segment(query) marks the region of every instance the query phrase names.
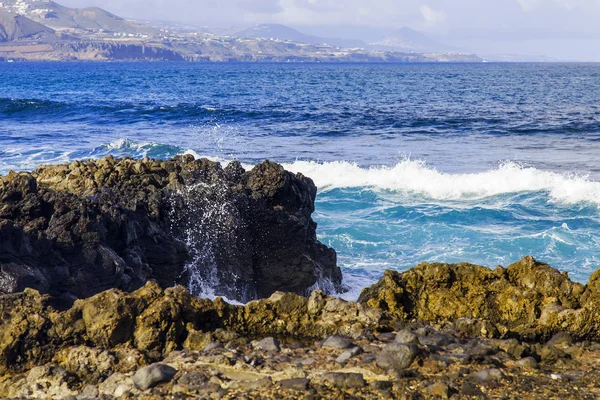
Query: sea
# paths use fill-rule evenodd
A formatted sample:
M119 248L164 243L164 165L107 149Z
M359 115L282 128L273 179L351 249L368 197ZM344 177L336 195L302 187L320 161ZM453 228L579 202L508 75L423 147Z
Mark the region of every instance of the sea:
M265 159L282 163L287 169L310 176L318 187L315 217L319 239L336 250L348 292L340 296L355 300L362 289L378 280L386 269L402 271L424 262L468 262L491 267L506 266L529 254L569 274L572 279L584 283L600 264L600 64L397 64L285 63L0 63L0 173L31 170L41 164L60 163L109 155L166 159L182 153L222 161L239 160L248 168Z

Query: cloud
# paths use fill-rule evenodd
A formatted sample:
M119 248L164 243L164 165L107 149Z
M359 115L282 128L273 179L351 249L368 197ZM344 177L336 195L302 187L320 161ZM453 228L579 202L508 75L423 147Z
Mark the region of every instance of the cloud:
M261 14L274 14L284 11L279 0L235 0L235 3L240 9L254 13Z
M539 8L548 6L571 10L581 6L587 6L589 2L593 4L594 0L516 0L520 6L522 10L526 12L530 12Z
M440 10L436 10L427 5L423 5L420 7L420 11L426 25L429 26L435 26L446 21L447 17L446 13Z

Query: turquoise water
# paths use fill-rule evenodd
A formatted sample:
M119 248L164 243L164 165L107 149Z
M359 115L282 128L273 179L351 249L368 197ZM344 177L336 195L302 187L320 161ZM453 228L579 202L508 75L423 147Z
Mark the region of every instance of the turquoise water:
M321 241L335 248L352 298L389 268L403 270L423 261L472 262L492 267L509 264L528 254L568 272L576 280L585 281L600 264L600 169L597 161L600 154L600 65L582 64L186 64L0 63L0 171L33 169L35 165L108 155L165 158L186 152L223 161L238 159L249 167L266 158L283 163L288 169L311 176L319 188L315 216Z

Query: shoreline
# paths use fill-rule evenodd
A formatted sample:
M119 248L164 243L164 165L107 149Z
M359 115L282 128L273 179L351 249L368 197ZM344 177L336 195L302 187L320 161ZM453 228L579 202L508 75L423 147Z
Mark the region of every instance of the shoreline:
M313 219L316 188L309 177L289 172L267 160L247 172L235 161L224 168L209 160L180 156L168 161L105 158L37 168L33 173L12 173L0 179L0 236L1 240L0 307L0 395L9 398L237 398L457 398L484 397L553 398L594 398L600 394L600 269L593 274L586 285L571 281L567 275L528 256L505 268L490 269L470 264L423 263L403 273L387 271L377 283L363 290L356 303L326 295L339 289L342 277L333 250L317 241ZM247 301L246 305L231 305L220 299L201 299L204 284ZM204 259L208 243L215 269L193 270L190 265L205 269Z
M0 296L3 339L0 343L0 395L8 397L51 398L137 398L154 399L179 397L232 398L242 395L252 398L294 398L312 396L318 398L441 398L504 397L508 391L512 398L593 398L600 393L600 350L599 333L600 320L595 313L600 297L598 272L586 287L570 282L565 274L527 257L507 268L492 270L467 264L423 264L401 274L389 271L379 283L364 290L359 303L347 302L315 290L308 298L295 294L278 292L267 299L252 301L243 306L196 298L181 286L165 289L152 282L130 294L112 289L85 300L77 300L72 308L60 312L52 307L52 299L28 288L22 293ZM514 276L513 284L492 278L505 275ZM511 305L510 298L521 294L523 303ZM474 275L484 278L477 287L468 277ZM505 301L489 302L489 292ZM531 307L519 315L513 312L520 307ZM580 309L565 308L570 301ZM584 336L576 329L590 328Z

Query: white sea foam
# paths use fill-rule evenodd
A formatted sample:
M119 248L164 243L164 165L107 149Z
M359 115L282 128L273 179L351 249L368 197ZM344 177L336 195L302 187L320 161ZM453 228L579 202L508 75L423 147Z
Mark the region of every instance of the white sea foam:
M299 161L284 165L287 170L301 173L312 178L321 191L327 191L339 188L367 188L419 194L437 200L451 200L480 199L503 194L539 191L546 191L554 201L567 204L586 202L600 205L600 182L591 181L585 176L557 173L519 165L513 162L505 162L495 169L480 173L454 174L441 172L422 161L406 159L392 167L384 166L367 168L345 161L325 162Z

